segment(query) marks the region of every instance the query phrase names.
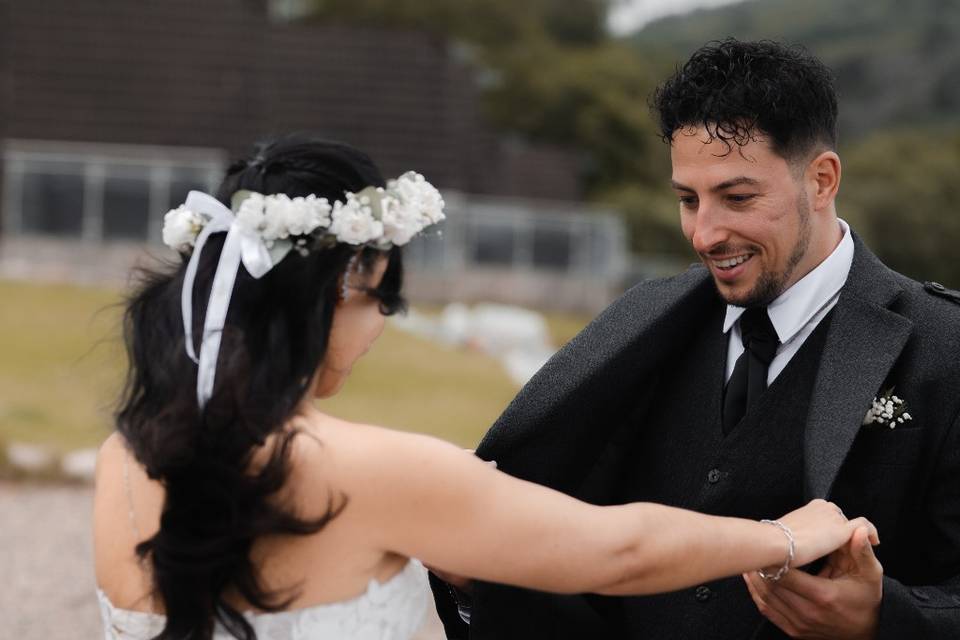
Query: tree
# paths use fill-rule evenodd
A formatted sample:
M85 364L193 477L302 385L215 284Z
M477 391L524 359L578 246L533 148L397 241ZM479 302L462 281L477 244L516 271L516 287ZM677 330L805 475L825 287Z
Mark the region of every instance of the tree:
M605 23L609 0L380 0L317 0L315 19L424 29L466 42L474 47L477 64L487 69L483 98L486 112L495 126L533 140L577 149L585 156L583 179L591 195L622 183L652 183L657 175L649 161L651 148L658 143L647 109L647 97L666 69L662 62L652 63L626 44L613 41L607 33Z
M843 154L844 178L838 203L839 212L865 239L874 251L893 268L921 281L936 280L952 288L960 288L960 263L954 253L960 245L960 218L954 208L960 198L960 129L947 130L918 130L875 134Z
M325 20L344 20L349 22L424 29L470 42L492 52L530 39L547 39L566 46L589 46L606 40L605 21L609 0L453 0L314 0L314 17Z

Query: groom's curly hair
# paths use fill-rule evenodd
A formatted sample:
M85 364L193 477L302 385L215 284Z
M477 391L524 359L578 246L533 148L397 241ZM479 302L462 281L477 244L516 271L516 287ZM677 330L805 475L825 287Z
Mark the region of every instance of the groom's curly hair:
M711 138L721 140L730 151L736 145L741 147L761 135L769 139L773 150L788 161L800 160L819 150L836 150L838 108L833 76L826 66L800 46L787 46L771 41L743 42L731 38L709 43L695 52L690 59L656 90L650 104L658 119L662 138L669 144L677 130L689 127L703 127Z
M141 285L127 303L124 326L129 365L126 388L117 415L117 428L149 477L162 483L165 495L158 532L137 544L136 553L150 563L154 589L166 613L166 626L155 640L211 640L217 623L240 640L255 640L254 628L226 596L233 591L256 610L273 611L287 607L296 594L295 585L278 591L267 589L249 555L253 544L262 537L281 534L306 535L318 532L344 508L350 496L330 495L326 512L302 518L277 499L289 476L291 447L298 431L284 428L309 390L309 384L326 353L342 277L356 255L356 249L341 245L301 255L293 251L259 280L239 270L224 329L213 395L203 409L198 408L196 393L197 368L185 353L185 335L181 313L181 295L188 255L165 269L144 271ZM315 194L333 201L369 186L383 186L383 176L367 155L346 145L296 134L261 146L255 156L231 166L217 196L226 204L239 189L294 197ZM193 336L202 336L206 305L226 234L212 233L199 258L193 297ZM385 253L368 247L360 255L359 264L369 267L386 254L388 265L375 294L385 315L402 310L402 265L399 247ZM253 467L254 451L273 441L266 463Z

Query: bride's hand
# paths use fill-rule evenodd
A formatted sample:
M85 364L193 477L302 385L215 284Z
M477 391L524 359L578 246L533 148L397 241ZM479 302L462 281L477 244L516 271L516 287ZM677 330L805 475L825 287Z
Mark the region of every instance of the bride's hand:
M805 565L834 551L849 541L854 532L860 528L867 528L870 542L875 545L880 543L875 525L862 516L849 521L838 506L833 503L820 499L815 499L805 506L782 517L780 521L791 530L796 542L796 554L792 566L798 567Z

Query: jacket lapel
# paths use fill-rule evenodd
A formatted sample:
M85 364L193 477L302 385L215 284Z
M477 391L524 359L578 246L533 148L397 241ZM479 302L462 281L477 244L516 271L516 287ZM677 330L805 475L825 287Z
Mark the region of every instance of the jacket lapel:
M867 410L903 349L911 333L913 323L888 308L903 289L898 275L886 268L854 234L855 248L854 259L850 274L834 310L810 404L805 433L805 494L808 499L828 496L839 471L858 433Z

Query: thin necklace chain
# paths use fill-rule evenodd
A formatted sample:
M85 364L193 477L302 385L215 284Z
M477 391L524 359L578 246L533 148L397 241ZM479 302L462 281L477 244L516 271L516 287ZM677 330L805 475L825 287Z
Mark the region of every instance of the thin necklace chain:
M130 524L135 536L136 543L139 544L142 539L138 525L137 525L132 488L129 475L129 460L131 455L129 451L126 451L123 460L123 481L128 503L128 515ZM156 611L154 590L148 577L148 566L146 562L146 558L137 558L140 564L143 572L144 582L144 587L148 590L151 611Z
M138 543L141 539L141 535L137 524L132 491L129 475L129 459L130 455L128 451L124 456L123 475L123 480L128 503L128 514L131 527Z

